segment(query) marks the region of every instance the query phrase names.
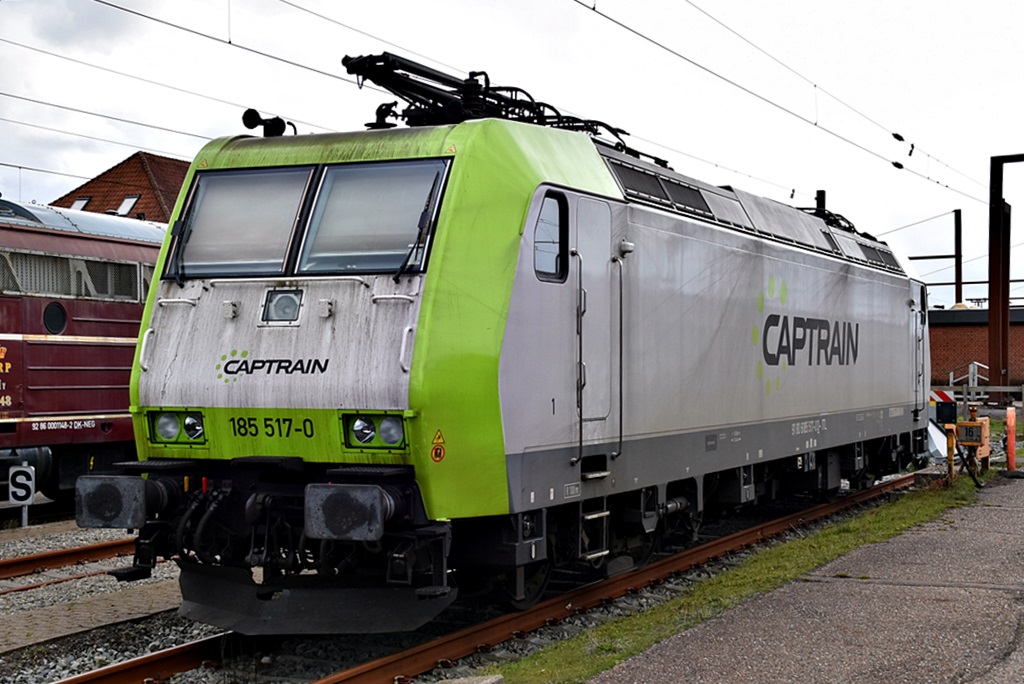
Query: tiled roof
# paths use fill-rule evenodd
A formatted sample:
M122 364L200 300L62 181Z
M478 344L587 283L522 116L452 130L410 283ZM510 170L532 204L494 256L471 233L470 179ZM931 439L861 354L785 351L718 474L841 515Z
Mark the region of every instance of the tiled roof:
M141 213L147 220L167 223L188 168L189 162L140 151L63 196L49 203L54 206L71 208L76 199L89 197L89 201L81 209L97 213L117 212L127 196L138 195L139 199L126 215L134 217Z

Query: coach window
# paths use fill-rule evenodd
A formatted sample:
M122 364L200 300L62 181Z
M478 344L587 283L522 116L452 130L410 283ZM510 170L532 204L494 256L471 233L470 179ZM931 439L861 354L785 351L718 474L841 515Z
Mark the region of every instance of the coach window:
M542 280L552 282L564 282L567 276L568 230L568 206L564 196L557 194L548 194L543 200L539 217L534 230L534 266L537 277Z

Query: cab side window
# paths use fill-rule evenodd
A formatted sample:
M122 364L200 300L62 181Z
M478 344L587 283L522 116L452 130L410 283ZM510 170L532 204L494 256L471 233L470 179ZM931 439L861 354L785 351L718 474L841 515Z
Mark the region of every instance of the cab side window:
M568 205L564 196L557 194L548 194L543 200L539 217L534 230L534 261L535 273L540 280L552 282L565 282L568 270Z

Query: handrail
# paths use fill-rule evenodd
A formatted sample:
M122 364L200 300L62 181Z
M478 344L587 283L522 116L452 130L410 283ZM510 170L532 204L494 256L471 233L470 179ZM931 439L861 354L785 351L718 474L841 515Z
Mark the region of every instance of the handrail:
M198 298L162 298L157 300L157 306L163 307L169 304L185 304L193 307L197 306Z
M970 362L956 367L949 372L949 377L950 385L955 385L959 382L966 380L969 385L978 385L979 378L987 382L990 378L979 373L977 369L983 368L987 371L991 369L988 366L979 362ZM965 368L968 370L967 375L955 376L956 371Z
M954 393L965 390L969 391L986 392L1003 392L1020 393L1024 392L1024 385L980 385L976 386L964 385L931 385L931 391L942 391Z
M412 303L416 301L413 296L401 294L390 294L386 295L371 295L371 301L374 305L382 301L395 301L407 303Z

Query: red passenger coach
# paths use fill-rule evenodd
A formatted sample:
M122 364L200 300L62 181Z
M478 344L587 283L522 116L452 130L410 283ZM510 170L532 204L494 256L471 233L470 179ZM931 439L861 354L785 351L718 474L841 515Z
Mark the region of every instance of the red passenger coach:
M7 467L27 461L36 468L36 488L52 499L71 498L78 475L108 470L112 463L136 458L129 408L129 378L143 307L165 226L141 220L0 200L0 496L7 498Z

